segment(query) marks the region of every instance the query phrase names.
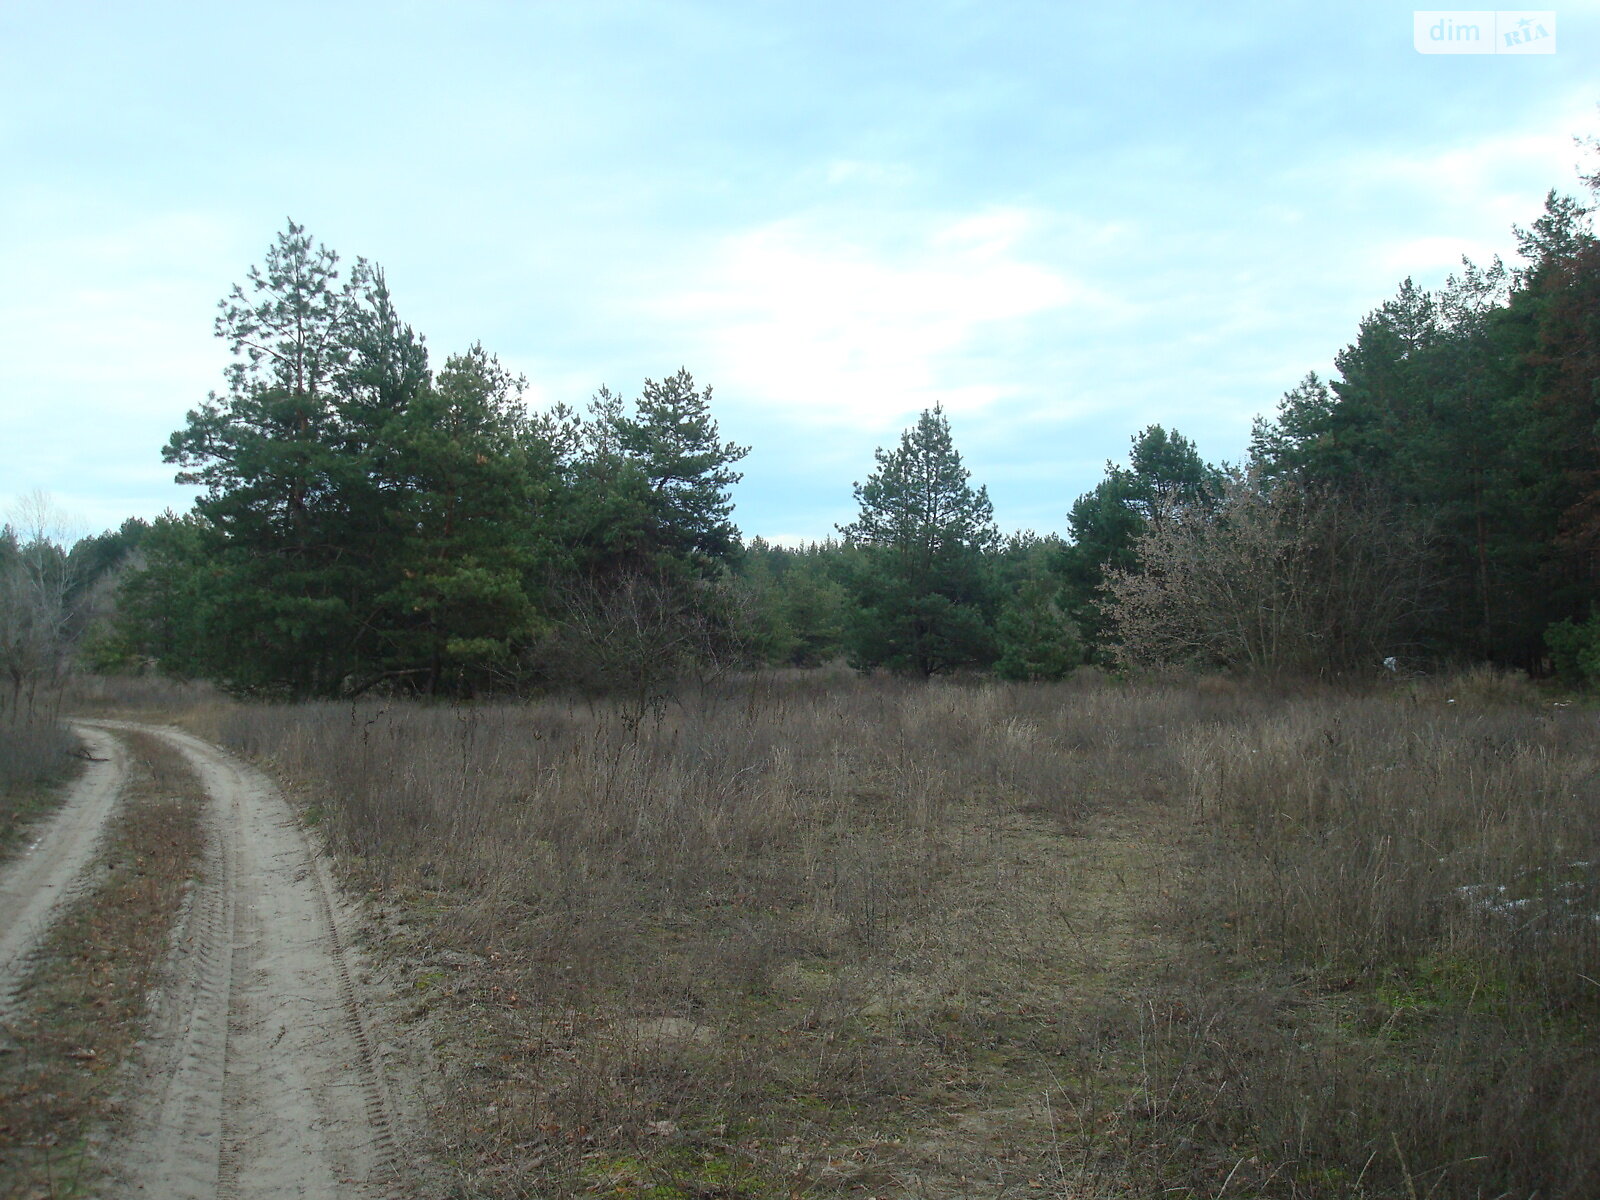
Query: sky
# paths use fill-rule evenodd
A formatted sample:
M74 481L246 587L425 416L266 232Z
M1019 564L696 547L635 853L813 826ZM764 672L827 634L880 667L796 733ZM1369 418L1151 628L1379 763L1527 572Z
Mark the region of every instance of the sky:
M211 390L221 390L229 350L211 331L217 304L293 219L349 262L360 255L384 267L402 317L426 337L435 362L478 341L528 380L527 403L584 406L602 384L628 397L684 365L707 386L723 436L752 447L733 497L742 532L786 543L825 537L856 515L852 487L923 409L942 403L973 481L987 486L1002 530L1066 531L1065 513L1148 423L1181 431L1213 462L1243 459L1252 421L1311 370L1332 374L1334 356L1407 275L1435 288L1468 257L1515 256L1513 225L1535 221L1550 188L1586 196L1577 176L1600 166L1575 140L1600 135L1600 0L1555 9L1555 54L1418 54L1411 9L1387 3L1040 3L525 0L521 2L189 4L0 0L0 508L41 490L81 533L189 507L196 489L175 484L160 448Z

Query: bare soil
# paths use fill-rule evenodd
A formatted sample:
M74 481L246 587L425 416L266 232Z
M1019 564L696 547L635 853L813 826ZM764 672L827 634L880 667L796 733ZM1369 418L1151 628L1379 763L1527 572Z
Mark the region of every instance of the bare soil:
M83 1007L114 959L121 978L147 978L129 1017L145 1036L120 1070L108 1070L118 1057L85 1045L65 1052L82 1065L85 1085L74 1084L74 1120L94 1114L112 1125L100 1158L110 1194L175 1200L305 1196L358 1199L400 1195L402 1188L393 1099L362 963L346 938L351 921L296 815L266 776L206 742L175 729L108 720L76 724L96 761L33 847L0 875L0 1018L7 1022L8 1062L44 1063L54 1042L68 1035L69 1011ZM104 885L117 859L127 859L130 876L144 876L149 859L132 843L96 853L103 831L129 789L127 742L142 742L185 764L199 784L198 871L190 886L172 878L173 903L165 907ZM43 1075L0 1105L0 1129L25 1131L26 1107L54 1112L62 1076ZM143 953L143 976L116 945L88 952L116 919L160 926ZM48 941L52 921L73 944ZM122 904L109 918L94 902ZM53 1178L41 1195L61 1195ZM166 871L183 874L183 864L164 863ZM41 1147L52 1136L29 1134ZM140 804L149 780L141 771Z
M282 796L265 776L207 743L171 728L152 730L184 755L210 797L204 873L175 940L168 982L154 1005L153 1024L127 1130L111 1154L127 1194L177 1200L189 1197L375 1197L395 1194L400 1186L388 1088L357 988L354 962L324 870Z

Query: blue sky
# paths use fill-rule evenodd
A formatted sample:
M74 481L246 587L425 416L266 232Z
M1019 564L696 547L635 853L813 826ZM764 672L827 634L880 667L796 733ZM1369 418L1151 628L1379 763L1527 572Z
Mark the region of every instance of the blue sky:
M1145 423L1180 429L1212 460L1241 458L1251 422L1311 368L1325 374L1359 322L1408 275L1435 286L1467 255L1512 254L1511 225L1536 219L1548 188L1578 192L1576 137L1600 134L1600 3L1559 8L1555 55L1419 55L1412 47L1412 9L1389 4L786 3L126 4L0 3L0 502L40 488L87 531L190 504L159 448L220 379L227 349L210 334L216 304L292 217L349 260L360 254L385 267L402 316L427 336L435 361L478 340L529 379L529 403L584 403L602 383L626 395L684 365L711 387L723 434L753 447L734 498L743 531L788 541L826 535L854 515L851 486L923 407L943 402L974 480L988 485L1003 529L1065 530L1064 513Z

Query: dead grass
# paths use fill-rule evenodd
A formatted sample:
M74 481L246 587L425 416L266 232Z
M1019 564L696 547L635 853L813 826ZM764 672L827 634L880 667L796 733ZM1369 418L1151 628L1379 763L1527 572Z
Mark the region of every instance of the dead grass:
M275 764L370 902L372 948L401 971L410 1026L436 1056L439 1193L501 1197L1034 1196L1587 1198L1599 1194L1595 1018L1600 979L1594 873L1600 824L1592 714L1552 707L1538 691L1501 675L1398 683L1367 695L1210 679L1131 684L1091 677L1061 685L911 684L813 672L754 677L695 695L639 726L602 704L199 706L187 718L201 732Z
M1183 744L1208 870L1198 873L1180 913L1196 937L1217 947L1222 963L1168 985L1190 1019L1160 1032L1165 1119L1191 1123L1197 1143L1249 1148L1246 1185L1268 1164L1282 1194L1299 1196L1584 1197L1600 1194L1600 1056L1594 1036L1600 1000L1600 754L1591 716L1542 707L1520 686L1508 695L1479 678L1433 686L1400 704L1385 696L1302 699L1247 725L1193 731Z
M81 716L175 722L216 707L229 704L225 694L207 682L176 680L157 675L77 675L70 678L64 688L61 704L62 711Z
M0 861L12 853L29 828L55 808L63 796L63 786L74 773L75 760L70 756L78 742L56 719L49 705L38 709L0 707Z
M217 702L220 694L208 684L179 682L153 677L117 676L74 676L61 687L38 691L19 704L0 703L0 861L12 853L29 830L62 803L66 784L77 774L80 743L60 719L62 712L83 716L122 717L175 721Z
M148 995L165 955L170 928L202 846L198 817L203 796L179 756L154 738L130 733L132 771L123 807L113 819L91 889L67 911L46 940L19 995L17 1010L0 1039L0 1197L55 1198L92 1194L98 1170L90 1148L107 1122L116 1118L124 1085L119 1075L139 1035Z
M384 954L407 963L411 1018L435 1043L444 1081L438 1154L469 1195L761 1196L782 1194L1031 1195L1063 1183L1063 1089L1106 1064L1086 1052L1084 1023L1139 1006L1138 974L1162 952L1148 909L1181 868L1171 841L1141 831L1181 779L1176 737L1201 722L1226 719L1248 701L1233 690L1135 689L1094 682L1047 687L906 683L801 673L753 678L695 695L639 727L611 708L563 702L458 708L389 704L214 708L200 731L277 765L374 903ZM1116 1084L1083 1084L1079 1105L1110 1105Z

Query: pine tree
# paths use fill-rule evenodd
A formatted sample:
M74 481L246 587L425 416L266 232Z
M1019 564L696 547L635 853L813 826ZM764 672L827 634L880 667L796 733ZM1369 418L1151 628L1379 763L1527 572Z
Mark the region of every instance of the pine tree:
M731 488L741 477L732 467L749 449L721 439L710 411L711 388L699 389L686 368L659 383L649 380L631 415L622 398L602 386L584 419L567 409L545 415L539 423L554 450L556 488L552 504L559 546L546 577L557 624L536 651L536 670L544 679L627 695L637 712L657 702L686 672L717 672L747 657L737 598L726 575L740 553L740 534L732 522Z
M1036 681L1061 679L1082 661L1083 655L1075 624L1058 602L1058 581L1047 578L1025 580L1001 611L996 623L999 657L995 664L996 674L1005 679Z
M163 533L148 586L134 589L144 606L161 595L193 603L189 645L175 655L185 666L244 688L282 690L298 695L358 692L381 682L430 691L469 688L486 672L503 670L514 649L538 626L528 594L534 560L544 549L534 526L539 479L519 387L480 346L452 359L434 382L423 340L398 318L383 272L359 259L341 287L336 255L291 222L257 270L222 303L215 329L238 357L227 373L228 391L194 410L165 448L166 459L182 468L178 479L203 486L192 523Z
M660 549L705 573L730 560L738 553L739 535L731 520L731 489L743 477L731 467L747 455L750 447L720 441L718 427L710 413L711 389L698 390L686 367L659 382L647 379L634 416L616 420L618 444L638 465L649 487Z
M348 338L365 278L357 277L338 287L337 256L291 222L258 268L221 303L215 327L237 358L227 371L228 395L212 395L169 440L163 457L182 468L177 480L207 488L194 507L206 523L204 557L210 560L212 580L229 597L205 631L211 659L241 686L282 685L298 693L332 691L357 665L356 643L363 615L358 609L364 550L348 529L350 460L344 455L334 383L348 360Z
M876 451L877 471L854 488L861 515L839 531L864 553L854 582L859 606L849 637L852 660L859 667L885 666L926 676L968 665L984 665L993 658L993 589L984 557L999 541L986 488L972 488L941 408L924 411L896 449Z
M382 596L377 626L386 642L384 667L390 677L408 677L425 693L469 690L477 680L512 670L514 655L542 626L527 586L544 548L537 520L539 504L547 491L530 456L521 392L525 381L511 376L480 344L448 359L435 384L416 397L396 423L390 448L397 486L389 516L394 528L387 548L396 569L387 572L393 586Z
M1422 649L1438 655L1466 655L1536 666L1544 653L1543 632L1552 622L1586 612L1595 577L1575 551L1582 478L1594 469L1595 337L1581 297L1588 286L1592 316L1595 272L1575 268L1593 250L1582 207L1552 195L1539 222L1517 234L1531 265L1512 272L1497 259L1485 268L1468 261L1437 293L1424 292L1407 279L1397 294L1362 321L1356 341L1336 357L1341 376L1325 387L1314 376L1285 396L1276 420L1258 423L1251 457L1263 480L1288 480L1337 494L1361 506L1379 505L1415 525L1433 552L1430 573L1437 581L1437 617L1422 632Z

